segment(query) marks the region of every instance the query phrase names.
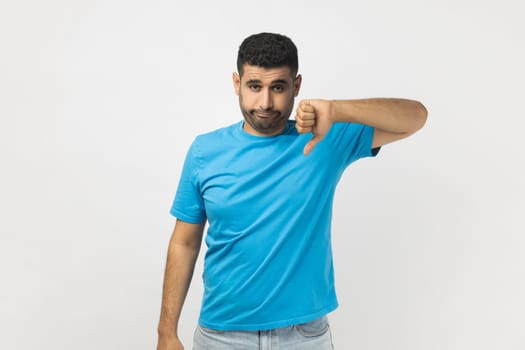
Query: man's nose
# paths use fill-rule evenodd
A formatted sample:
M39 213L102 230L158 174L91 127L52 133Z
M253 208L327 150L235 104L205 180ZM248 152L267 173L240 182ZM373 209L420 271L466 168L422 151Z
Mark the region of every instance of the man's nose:
M260 108L264 110L269 110L273 108L273 101L271 92L268 88L261 93L260 106Z

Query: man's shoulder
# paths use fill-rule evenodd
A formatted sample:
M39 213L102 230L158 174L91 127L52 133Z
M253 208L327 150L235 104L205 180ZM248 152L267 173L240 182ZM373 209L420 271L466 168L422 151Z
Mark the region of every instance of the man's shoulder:
M214 153L219 150L235 141L237 132L240 127L240 122L238 122L233 124L199 134L195 138L192 144L193 150L202 155L207 154Z
M200 140L201 141L205 141L212 140L216 138L222 138L230 136L234 134L236 129L239 128L239 122L236 122L236 123L216 129L202 133L202 134L197 135L196 139Z

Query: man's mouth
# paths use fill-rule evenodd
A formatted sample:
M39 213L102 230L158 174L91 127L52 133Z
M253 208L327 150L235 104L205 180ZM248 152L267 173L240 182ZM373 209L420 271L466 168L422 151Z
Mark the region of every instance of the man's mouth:
M272 118L277 116L279 114L276 112L258 112L254 111L256 112L251 113L255 116L259 118L266 119Z

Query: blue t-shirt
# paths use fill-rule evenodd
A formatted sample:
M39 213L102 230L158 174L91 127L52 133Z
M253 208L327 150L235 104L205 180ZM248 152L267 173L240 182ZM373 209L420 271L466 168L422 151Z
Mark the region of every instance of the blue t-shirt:
M204 294L199 322L202 326L219 330L267 330L311 321L333 311L338 305L335 291L331 244L331 215L335 188L345 168L356 159L377 154L372 148L373 127L349 123L336 123L308 157L303 155L303 148L311 138L312 134L298 134L294 121L289 121L285 130L278 136L260 137L245 133L242 122L196 137L188 152L171 212L178 219L191 223L199 223L207 218L209 225L205 241L207 245L203 274Z

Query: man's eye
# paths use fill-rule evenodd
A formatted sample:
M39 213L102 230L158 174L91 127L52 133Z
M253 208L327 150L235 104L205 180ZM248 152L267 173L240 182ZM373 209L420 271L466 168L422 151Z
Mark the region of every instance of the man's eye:
M273 87L273 90L276 92L280 92L284 91L284 87L280 85L277 85Z
M260 90L260 86L258 85L249 85L249 89L253 91L258 91Z

